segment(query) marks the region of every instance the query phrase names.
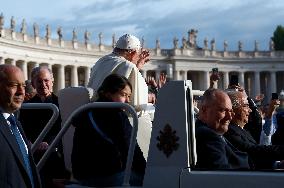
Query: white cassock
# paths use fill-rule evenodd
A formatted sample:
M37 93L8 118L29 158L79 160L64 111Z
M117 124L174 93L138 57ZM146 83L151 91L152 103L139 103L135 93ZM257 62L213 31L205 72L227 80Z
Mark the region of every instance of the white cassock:
M147 109L152 108L152 104L148 104L148 87L143 77L136 66L136 65L122 57L112 53L99 59L96 63L92 68L90 77L88 87L93 88L96 92L106 77L111 74L114 73L125 76L130 82L132 86L132 96L131 103L136 109L140 109L139 116L139 121L137 139L139 145L144 155L145 159L147 159L150 141L152 126L151 118L148 112L147 114Z

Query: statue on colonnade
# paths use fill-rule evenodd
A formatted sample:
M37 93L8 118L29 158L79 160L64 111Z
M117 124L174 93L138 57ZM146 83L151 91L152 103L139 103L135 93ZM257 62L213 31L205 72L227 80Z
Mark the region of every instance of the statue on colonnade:
M275 47L274 44L275 46L273 39L271 37L269 44L269 49L270 51L274 51Z
M20 30L22 34L26 34L27 25L25 19L22 20L21 29Z
M196 39L197 37L198 30L197 30L192 29L188 31L188 43L189 47L195 48L197 45Z
M242 51L243 47L243 45L242 41L238 41L238 47L239 51Z
M156 42L156 49L160 49L160 41L157 37Z
M34 23L33 26L34 33L34 37L38 37L39 35L39 27L37 23Z
M62 40L63 37L62 28L60 25L57 30L57 32L59 40Z
M116 43L115 34L113 34L112 37L112 47L114 48Z
M259 49L259 43L256 39L254 43L255 51L258 51Z
M51 36L51 29L48 23L46 26L46 39L49 39Z
M173 40L174 48L175 49L179 48L178 47L178 38L176 37L175 36Z
M141 43L141 48L143 49L145 46L145 41L144 36L142 36Z
M206 49L208 49L208 41L207 37L205 37L204 42L204 49L208 50Z
M3 13L1 13L0 18L0 30L2 30L4 25L4 17Z
M210 43L211 43L211 49L212 51L216 50L215 38L213 38Z
M187 41L185 37L183 37L182 40L182 47L183 49L187 48Z
M90 32L89 32L86 30L84 34L85 43L88 43L90 39Z
M13 33L15 30L16 22L14 18L14 16L11 17L10 28Z
M73 41L77 41L77 33L75 27L72 32L72 39Z
M228 45L228 44L227 40L224 40L224 45L223 43L224 47L224 51L227 51Z
M103 35L101 31L98 36L99 36L99 45L102 45L102 41Z

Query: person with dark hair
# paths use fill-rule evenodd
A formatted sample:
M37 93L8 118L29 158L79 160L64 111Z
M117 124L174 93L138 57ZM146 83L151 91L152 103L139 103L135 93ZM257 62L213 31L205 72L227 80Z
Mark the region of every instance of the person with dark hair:
M88 186L115 186L122 185L126 163L132 128L127 116L123 109L117 109L95 108L97 109L87 110L74 117L71 124L75 127L75 131L73 141L73 147L71 160L74 178L78 180L80 184ZM132 87L129 81L123 76L112 74L105 78L105 79L98 90L98 98L95 102L116 102L129 103L132 91ZM132 165L132 172L130 182L131 185L142 185L145 167L146 162L140 149L137 144Z
M132 86L132 94L130 103L136 110L139 118L138 119L140 125L137 134L137 141L140 147L146 160L149 149L151 133L152 129L152 120L151 116L154 110L153 104L148 102L153 102L153 98L151 95L148 99L148 87L142 75L139 70L149 61L150 53L149 51L143 48L138 38L129 34L125 34L120 37L116 43L112 53L104 56L97 61L92 68L88 85L88 87L92 88L96 93L106 77L111 74L118 74L126 77L130 82Z
M41 187L39 177L36 166L34 162L33 157L31 151L31 144L27 139L20 123L16 119L14 113L19 110L24 100L25 90L25 84L24 75L20 68L16 67L16 66L4 64L5 65L0 65L0 89L1 93L0 98L0 188L37 188Z
M196 122L196 129L195 133L196 139L197 163L196 167L202 169L218 170L227 169L250 169L247 153L238 150L229 142L222 136L228 131L228 127L233 115L232 106L231 101L229 97L224 91L217 89L212 89L205 90L201 103L198 119Z

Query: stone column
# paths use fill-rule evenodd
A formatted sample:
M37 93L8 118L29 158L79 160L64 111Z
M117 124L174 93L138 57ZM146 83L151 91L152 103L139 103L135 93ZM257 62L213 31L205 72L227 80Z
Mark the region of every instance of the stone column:
M5 64L5 60L4 57L0 57L0 64Z
M209 88L210 84L210 78L209 71L205 71L204 73L203 84L203 89L206 90Z
M16 60L15 59L11 59L11 65L17 66L16 65Z
M271 92L269 93L276 93L277 92L276 83L276 75L275 71L271 71L270 74L270 84Z
M46 64L48 68L52 71L52 64L46 63L48 64Z
M72 66L71 71L71 86L75 87L78 86L78 77L77 66Z
M253 93L254 95L250 97L254 97L259 94L260 94L260 72L259 71L255 71L254 74L254 91Z
M174 80L180 80L180 71L176 70L174 72Z
M62 65L58 65L57 74L57 79L58 77L57 84L58 87L57 91L59 91L61 89L65 88L65 73L64 66Z
M245 88L244 83L244 72L239 72L239 76L238 74L239 79L239 83L241 86L241 87Z
M27 63L24 61L22 61L20 69L21 68L22 69L24 76L25 80L29 79L28 78L28 76Z
M182 71L180 72L181 74L181 80L187 80L187 71Z
M167 77L170 79L174 78L173 77L173 65L171 64L167 64Z
M85 67L85 86L87 87L89 81L90 75L90 69L91 71L90 67Z
M223 84L223 88L226 89L228 88L229 82L229 72L223 72L223 76L224 74L223 79L224 79Z
M159 80L159 79L161 72L160 70L156 70L155 73L155 77L156 81Z

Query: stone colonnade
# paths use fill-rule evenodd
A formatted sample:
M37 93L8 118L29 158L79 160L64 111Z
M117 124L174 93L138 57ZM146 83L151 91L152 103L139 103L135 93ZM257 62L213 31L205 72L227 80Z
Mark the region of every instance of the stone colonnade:
M31 75L30 74L32 69L40 65L44 65L49 67L52 71L54 76L55 83L54 81L54 91L57 92L57 91L66 87L74 86L87 86L87 83L89 79L90 73L90 67L84 66L71 65L53 64L42 62L38 62L19 60L11 58L0 57L0 64L9 64L17 66L22 69L23 72L26 80L31 79Z
M273 92L279 92L284 88L283 84L284 76L284 70L272 71L264 70L256 71L258 70L238 71L231 70L229 71L219 70L220 72L221 78L218 83L218 87L222 89L226 89L229 83L230 77L237 74L239 82L246 90L248 95L252 97L262 93L269 98ZM30 76L31 70L35 67L41 65L45 65L49 67L52 71L54 75L55 80L54 85L54 90L55 92L66 87L75 86L87 86L90 74L91 68L87 66L77 65L75 64L65 65L58 63L53 64L49 63L42 62L26 61L20 59L16 59L8 57L0 57L0 64L10 64L15 65L22 69L24 73L25 79L31 79ZM202 70L178 70L168 69L166 65L165 67L154 69L156 70L148 69L144 69L140 71L144 78L150 76L156 78L157 81L160 74L164 73L168 75L174 75L168 79L175 80L191 80L193 84L193 89L202 90L206 90L209 86L209 79L211 72Z
M229 71L225 71L219 70L220 78L218 84L218 88L222 89L226 89L228 87L230 79L232 75L236 75L238 78L239 84L244 87L246 91L249 96L254 97L259 94L263 94L267 97L267 101L271 97L271 93L279 92L284 89L283 81L284 79L284 69L277 71L268 71L264 70L258 71L235 71L233 70ZM198 70L194 71L188 70L189 71L181 70L174 70L174 80L191 80L193 85L193 89L200 90L205 90L209 87L210 81L210 77L211 71ZM157 70L156 73L160 73Z

